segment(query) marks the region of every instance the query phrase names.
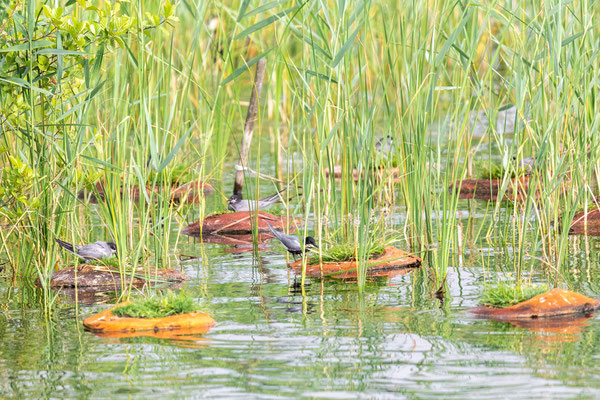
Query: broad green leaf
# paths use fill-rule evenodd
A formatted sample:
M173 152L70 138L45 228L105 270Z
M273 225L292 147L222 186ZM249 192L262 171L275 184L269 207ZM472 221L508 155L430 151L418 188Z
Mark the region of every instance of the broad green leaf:
M158 168L157 172L162 172L173 159L176 155L184 143L188 136L194 126L193 124L187 131L179 140L176 144L175 146L167 156L161 163Z
M290 1L288 0L280 0L276 1L272 1L262 5L254 9L243 16L244 18L252 16L268 10L282 4L287 3Z
M454 31L450 35L440 50L437 54L436 59L436 65L440 65L443 61L445 56L448 51L454 44L458 36L462 31L467 22L471 19L471 13L465 12L463 17L461 21Z
M110 169L113 169L117 171L123 171L118 167L105 161L98 159L97 158L85 155L81 155L83 158L93 162L93 163L98 164Z
M244 0L240 7L240 9L237 20L236 21L238 22L243 18L248 7L250 2L250 0Z
M10 77L0 77L0 81L2 81L6 82L30 89L37 92L42 93L46 95L50 96L54 95L52 93L46 90L30 84L26 81L20 78Z
M67 55L88 55L91 53L86 53L84 52L67 50L54 48L46 48L36 52L38 55L43 54Z
M335 56L332 63L332 67L335 68L339 63L342 59L345 54L351 47L358 33L362 26L362 24L360 24L352 33L348 39L340 49Z
M263 20L249 27L244 30L233 39L235 40L246 37L256 31L260 30L276 21L280 19L286 15L295 11L301 7L299 5L294 7L290 8L279 13L266 18Z
M567 45L577 39L583 35L584 35L585 31L584 31L573 35L568 38L563 40L561 44L562 46L563 47Z
M0 53L29 50L30 42L25 42L27 43L22 43L18 45L11 46L6 48L0 49ZM54 43L50 41L46 40L41 40L37 41L31 42L31 49L37 49L42 47L53 46L54 46Z
M263 53L253 58L246 63L242 66L237 68L234 72L226 77L221 83L221 85L224 85L232 81L232 80L246 71L253 65L258 62L258 61L269 53L272 49L269 49Z

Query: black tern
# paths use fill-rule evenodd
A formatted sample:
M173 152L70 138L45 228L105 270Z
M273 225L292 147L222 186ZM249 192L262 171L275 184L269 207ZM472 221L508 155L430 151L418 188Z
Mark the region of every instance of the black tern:
M258 201L254 200L244 200L241 195L233 194L228 200L228 208L229 210L238 212L243 211L255 211L258 202L258 210L263 209L268 207L276 203L280 199L280 195L285 189L281 191Z
M395 148L394 138L390 135L385 136L379 139L375 142L375 148L377 152L381 153L384 157L393 152Z
M303 251L300 241L298 237L294 235L288 235L283 233L276 230L267 222L268 227L274 235L284 246L288 252L292 254L295 261L297 255L302 255ZM311 247L318 248L318 247L314 238L310 236L305 237L304 250L309 251Z
M530 157L528 157L521 159L518 166L519 168L519 172L521 172L525 174L526 175L530 175L535 168L537 168L537 163L536 163L534 158ZM517 161L517 157L513 155L513 161Z
M117 256L117 245L113 242L97 241L93 243L84 245L74 245L56 238L56 241L61 247L83 259L86 262Z

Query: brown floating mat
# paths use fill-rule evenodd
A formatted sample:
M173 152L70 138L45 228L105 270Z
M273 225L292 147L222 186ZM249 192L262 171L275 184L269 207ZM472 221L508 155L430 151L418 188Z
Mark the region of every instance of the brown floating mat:
M201 221L198 221L189 225L181 231L182 233L191 236L198 236L201 234L248 234L252 233L252 226L257 221L257 230L260 232L270 232L267 223L270 223L273 228L283 231L290 223L292 228L300 221L297 218L281 216L276 216L272 214L260 211L256 212L242 211L244 212L238 212L218 214L210 216Z
M562 289L554 289L545 293L535 296L530 299L509 307L503 308L497 308L485 306L481 306L468 310L472 313L479 316L504 321L529 319L563 317L570 317L583 314L588 314L600 308L600 301L595 299L590 298L578 293Z
M166 190L171 192L170 197L172 201L183 203L198 203L201 195L206 196L214 193L215 189L210 184L200 181L184 184L178 187L170 187ZM84 199L89 198L89 201L94 203L105 199L105 191L103 183L97 181L96 185L96 191L81 190L78 195L79 199ZM134 185L129 188L129 197L131 201L138 202L141 194L139 185ZM154 187L145 187L146 193L150 196L152 192L158 193L162 187L156 186ZM119 191L123 197L126 188L121 187Z
M191 204L199 203L201 196L207 196L212 194L216 191L213 186L207 183L200 181L195 181L197 182L188 183L180 186L174 189L171 194L171 200L175 202Z
M384 276L392 276L404 274L413 270L421 266L421 259L407 252L388 245L385 249L384 253L377 257L370 260L368 264L367 273L369 277ZM345 262L326 262L321 265L315 264L306 266L306 275L312 277L317 277L326 276L341 279L348 279L357 278L358 274L358 263L355 261L347 261ZM289 265L290 267L298 276L302 273L302 261L297 261Z
M392 176L393 182L397 183L401 181L402 177L402 173L398 167L392 167L394 168L385 169L379 168L372 171L376 174L378 178L382 179ZM334 180L341 180L343 175L343 170L341 165L335 165L333 169ZM360 177L358 171L355 169L353 169L352 174L354 181L358 181ZM330 169L325 167L324 172L327 179L330 175Z
M130 302L123 302L85 319L83 323L85 327L97 333L130 333L144 331L151 331L155 332L164 331L178 331L178 334L183 334L184 331L192 331L189 333L198 333L198 328L205 334L215 323L214 319L209 315L205 313L195 312L170 316L159 318L139 318L119 317L113 314L112 310L117 307L128 304ZM111 337L117 337L117 335L111 335Z
M595 209L588 211L579 213L575 215L572 223L569 229L569 235L579 235L600 236L600 210Z
M171 269L165 269L151 270L148 274L148 279L145 279L146 273L141 269L133 276L133 282L130 282L130 276L122 278L118 270L114 268L103 266L87 264L81 264L77 266L65 268L54 272L50 283L52 288L65 287L88 287L103 288L106 290L113 288L120 289L123 279L125 285L142 286L147 283L152 282L180 282L186 280L187 276L180 271Z
M503 183L503 179L466 179L457 182L450 186L451 191L456 187L460 186L459 199L496 200ZM510 179L502 200L512 200L521 201L525 200L528 192L529 184L529 177ZM539 196L539 191L536 191L536 196Z

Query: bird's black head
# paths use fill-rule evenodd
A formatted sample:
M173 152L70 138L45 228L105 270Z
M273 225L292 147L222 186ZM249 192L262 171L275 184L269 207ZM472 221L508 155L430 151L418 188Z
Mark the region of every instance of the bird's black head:
M238 194L234 194L228 198L228 203L232 204L232 203L234 204L242 200L242 196Z
M117 247L116 243L112 242L107 242L107 244L112 251L113 251L114 255L118 257L117 251Z
M305 239L305 248L308 249L311 247L318 248L318 246L314 238L310 236L307 236Z
M241 201L242 200L242 196L238 194L233 194L232 197L231 195L227 201L229 205L228 208L228 209L232 211L235 211L235 209L231 206Z

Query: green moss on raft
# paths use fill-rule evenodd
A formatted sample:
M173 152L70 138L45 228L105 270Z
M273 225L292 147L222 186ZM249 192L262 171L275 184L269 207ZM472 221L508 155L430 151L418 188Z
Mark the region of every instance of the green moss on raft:
M117 257L113 256L109 258L98 259L86 262L85 260L80 260L79 265L89 264L94 265L104 266L119 269L120 267L119 260Z
M198 311L198 306L192 298L180 295L168 294L169 295L138 299L129 304L115 308L112 313L120 317L143 318L159 318Z
M347 243L338 242L321 249L321 257L323 262L337 262L354 261L355 259L356 249L354 244L346 242ZM378 256L384 253L386 247L382 244L377 243L371 245L368 251L370 258ZM308 264L316 264L320 262L319 252L315 250L308 259Z
M540 285L524 284L518 285L506 283L499 283L495 286L486 285L480 299L480 303L487 306L498 308L503 308L511 306L530 299L549 290L548 285Z

